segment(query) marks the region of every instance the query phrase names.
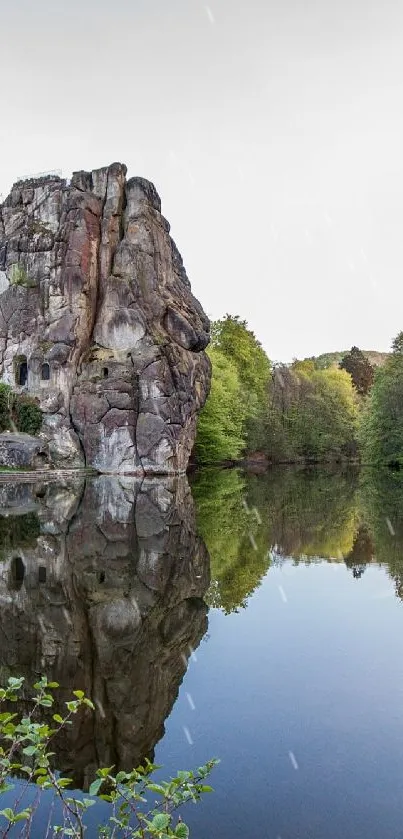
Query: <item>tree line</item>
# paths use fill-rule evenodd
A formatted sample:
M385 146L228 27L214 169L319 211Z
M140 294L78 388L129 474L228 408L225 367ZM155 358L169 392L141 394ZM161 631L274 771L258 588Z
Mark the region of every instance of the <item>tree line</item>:
M210 396L200 416L195 451L195 461L200 464L209 464L231 462L258 455L274 463L315 462L358 460L367 463L403 466L403 332L396 339L384 365L374 368L360 348L354 347L337 362L325 367L314 359L296 360L291 364L272 363L258 340L245 321L236 316L227 315L212 324L212 339L208 352L212 366L212 380Z

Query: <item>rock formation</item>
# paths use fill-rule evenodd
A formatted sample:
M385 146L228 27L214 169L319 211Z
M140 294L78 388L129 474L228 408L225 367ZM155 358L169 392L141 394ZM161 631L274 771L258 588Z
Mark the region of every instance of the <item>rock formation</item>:
M76 785L87 787L99 765L130 769L152 754L156 743L164 733L164 720L172 709L191 654L207 630L207 607L202 599L209 584L209 557L203 542L196 534L195 513L187 478L139 479L102 476L83 482L83 478L58 484L0 484L0 631L4 641L0 649L0 666L3 674L24 675L28 688L41 672L61 683L55 697L58 705L49 714L63 710L74 689L82 689L95 701L95 713L86 712L55 744L57 767L74 779Z
M153 184L139 177L126 180L126 166L116 163L96 171L74 173L70 182L54 176L16 183L0 209L0 379L17 389L38 398L44 417L41 434L48 443L51 460L55 466L91 466L101 472L140 473L179 473L185 471L195 436L197 412L203 406L209 390L210 364L204 351L209 339L209 322L197 300L193 297L181 257L169 233L169 224L161 214L160 200Z
M42 441L35 437L22 433L5 433L0 435L0 462L2 466L13 468L28 469L40 469L47 468L48 464L48 455Z

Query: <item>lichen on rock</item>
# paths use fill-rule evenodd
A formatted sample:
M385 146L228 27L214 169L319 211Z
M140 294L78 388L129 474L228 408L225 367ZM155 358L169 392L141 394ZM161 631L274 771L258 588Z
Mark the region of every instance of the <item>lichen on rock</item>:
M209 322L202 308L192 294L182 259L169 233L169 224L161 214L161 201L153 185L141 177L126 179L126 167L118 162L96 171L74 173L70 182L54 176L16 183L0 209L0 380L39 399L43 417L41 434L48 444L52 463L56 466L90 466L102 472L149 473L184 473L195 438L197 414L209 393L210 363L204 351L209 341Z

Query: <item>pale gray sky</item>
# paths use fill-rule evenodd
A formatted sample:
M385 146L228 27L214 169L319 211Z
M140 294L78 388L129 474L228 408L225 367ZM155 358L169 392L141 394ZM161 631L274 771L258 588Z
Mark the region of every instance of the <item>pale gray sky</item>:
M403 323L403 3L399 0L212 0L208 3L190 0L1 0L0 76L2 83L0 137L0 193L6 194L16 177L59 168L68 176L74 169L98 167L118 159L128 165L130 175L139 174L153 180L162 198L164 211L184 260L195 292L212 318L231 311L247 319L272 359L286 360L355 345L385 351Z

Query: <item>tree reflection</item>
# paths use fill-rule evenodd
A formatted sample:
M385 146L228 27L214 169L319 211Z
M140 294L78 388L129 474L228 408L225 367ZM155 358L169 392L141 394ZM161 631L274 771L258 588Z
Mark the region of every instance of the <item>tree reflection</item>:
M251 494L251 479L236 470L204 470L196 478L192 486L197 510L197 525L210 554L212 582L207 597L208 605L221 608L226 614L246 606L247 599L260 583L270 564L268 521L264 518L260 500Z
M360 476L360 491L359 498L360 508L368 524L374 546L373 550L374 560L387 566L389 574L395 583L396 595L403 600L403 479L401 471L363 469Z
M360 579L364 573L368 564L374 561L374 547L373 540L367 525L361 522L358 528L353 545L351 550L344 558L346 566L351 569L354 578Z
M296 564L326 561L345 563L355 579L360 580L369 564L378 562L386 564L395 582L397 595L403 597L403 480L398 473L360 471L352 469L277 467L260 476L244 474L234 470L226 471L214 470L202 472L194 481L193 489L196 501L198 525L210 552L212 581L208 596L209 604L230 613L246 605L247 599L259 585L272 562L278 565L290 559Z
M221 608L227 613L245 606L248 598L260 584L274 556L277 563L284 557L292 558L295 563L323 560L340 561L353 550L359 525L356 498L358 479L357 472L336 472L327 470L275 468L264 475L247 475L234 470L206 470L196 477L192 487L196 501L198 526L210 553L212 582L208 595L209 605Z
M13 483L0 485L0 531L1 545L0 582L0 678L20 674L31 684L41 672L61 683L60 703L69 698L73 689L82 689L95 701L96 713L82 716L79 726L65 731L55 746L59 767L85 788L100 763L128 769L153 752L176 697L191 653L207 630L207 604L228 613L244 608L273 563L343 562L358 581L371 563L384 563L395 583L397 595L403 599L403 481L398 473L323 469L277 468L260 477L235 470L204 470L192 482L198 517L187 479L115 479L105 476L85 481L25 485Z

